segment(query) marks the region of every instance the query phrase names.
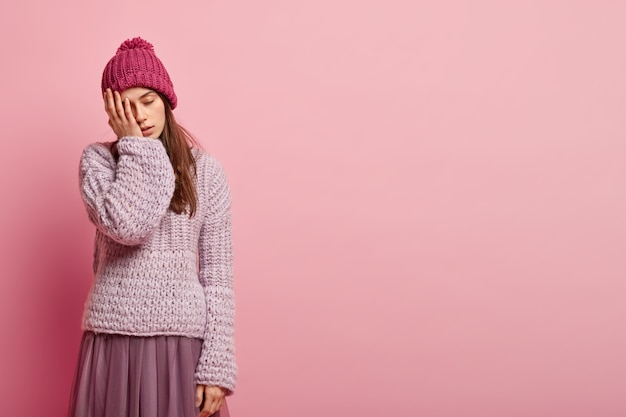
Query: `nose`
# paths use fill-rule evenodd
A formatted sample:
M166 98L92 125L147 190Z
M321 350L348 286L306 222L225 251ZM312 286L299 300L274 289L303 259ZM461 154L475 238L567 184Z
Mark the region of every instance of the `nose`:
M135 118L136 118L137 123L139 124L147 120L147 116L145 112L139 109L137 109Z

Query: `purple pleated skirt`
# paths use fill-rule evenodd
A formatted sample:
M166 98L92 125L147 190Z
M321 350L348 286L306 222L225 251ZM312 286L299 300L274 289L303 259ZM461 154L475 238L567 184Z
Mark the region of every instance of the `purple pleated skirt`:
M82 338L78 363L71 396L68 417L197 417L200 411L195 405L195 391L194 372L201 352L202 340L176 336L139 337L85 332ZM213 417L229 417L228 409L225 403Z

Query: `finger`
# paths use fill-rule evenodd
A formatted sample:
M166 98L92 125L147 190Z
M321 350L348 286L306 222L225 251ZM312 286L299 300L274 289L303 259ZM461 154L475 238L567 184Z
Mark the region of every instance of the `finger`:
M205 413L205 416L209 416L215 413L218 409L218 398L210 394L206 391L205 392L205 401L204 406L202 410L203 413Z
M122 121L126 121L126 119L125 112L120 93L117 91L114 92L115 102L115 109L118 116Z
M114 108L114 98L112 92L110 88L108 88L105 92L105 107L107 111L107 112L111 112Z
M199 415L199 417L209 417L213 414L210 410L210 409L205 406L201 411Z
M201 416L203 417L207 417L213 414L212 407L213 409L213 399L205 396L204 403L201 412Z
M108 115L113 119L117 119L117 115L115 111L115 107L114 98L112 91L108 88L105 92L105 109Z
M217 412L218 408L217 409L216 403L212 403L212 405L209 409L206 414L207 417L209 417L213 415Z
M130 104L130 99L126 98L123 103L124 105L125 115L128 121L132 124L136 123L136 120L132 111L132 108Z
M214 400L212 404L212 406L210 410L210 414L212 414L216 413L220 409L223 404L224 400L224 395L220 392L218 395L214 396Z
M222 407L224 405L225 399L222 397L221 396L218 400L218 403L217 403L215 412L219 411Z
M217 412L218 408L219 410L218 403L219 405L218 401L214 400L211 405L210 409L209 410L209 416Z
M110 109L109 102L109 89L106 89L103 94L103 99L105 111L109 114L109 107Z
M204 392L204 388L202 385L198 385L196 386L195 399L195 406L199 408L202 403L202 401Z

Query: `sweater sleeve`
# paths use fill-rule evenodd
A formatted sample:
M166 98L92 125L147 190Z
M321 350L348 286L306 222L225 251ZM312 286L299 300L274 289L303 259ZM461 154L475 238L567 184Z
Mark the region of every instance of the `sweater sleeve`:
M234 347L234 302L230 194L225 174L218 162L214 160L209 191L209 211L200 232L199 241L199 278L204 290L207 306L207 318L201 355L196 370L196 383L212 386L219 386L226 389L229 395L233 393L235 387L237 370Z
M119 159L115 161L109 149L105 145L93 144L85 148L80 161L79 172L79 179L81 194L87 210L89 218L101 232L123 245L137 245L146 240L159 223L169 206L175 188L175 176L165 148L159 140L135 137L122 137L118 143Z

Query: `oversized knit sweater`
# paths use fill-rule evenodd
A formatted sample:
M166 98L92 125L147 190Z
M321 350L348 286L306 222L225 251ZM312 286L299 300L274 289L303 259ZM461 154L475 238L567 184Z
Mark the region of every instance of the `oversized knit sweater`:
M230 195L224 171L217 160L201 150L193 149L197 164L196 186L198 203L195 215L177 214L169 209L175 185L175 175L164 147L160 140L138 137L122 137L118 143L119 158L116 162L110 151L110 144L95 143L85 147L80 162L80 190L90 219L96 226L94 261L93 267L95 278L86 303L83 320L83 329L99 333L111 333L137 336L176 335L203 339L202 351L195 373L196 383L221 386L232 392L235 386L236 370L233 335L234 309L232 262Z

